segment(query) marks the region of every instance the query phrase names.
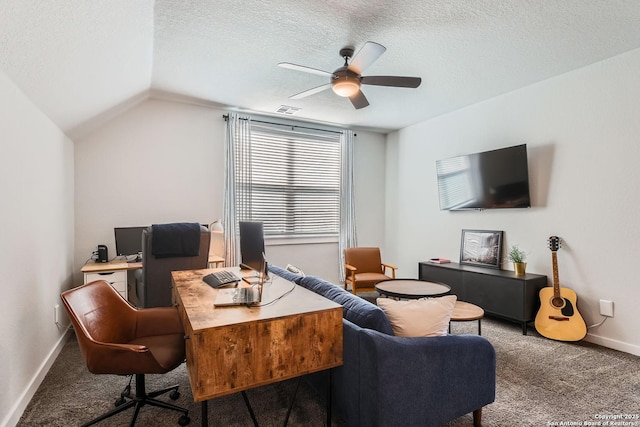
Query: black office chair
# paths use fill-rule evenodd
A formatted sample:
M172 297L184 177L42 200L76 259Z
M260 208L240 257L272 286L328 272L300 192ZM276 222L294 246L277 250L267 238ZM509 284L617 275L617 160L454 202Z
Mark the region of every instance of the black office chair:
M193 223L173 223L149 226L142 234L142 270L136 271L136 292L138 299L138 306L147 308L152 307L164 307L172 305L172 294L171 271L191 270L208 268L208 258L210 242L210 231L204 226ZM164 241L158 242L154 237L154 233L160 233Z

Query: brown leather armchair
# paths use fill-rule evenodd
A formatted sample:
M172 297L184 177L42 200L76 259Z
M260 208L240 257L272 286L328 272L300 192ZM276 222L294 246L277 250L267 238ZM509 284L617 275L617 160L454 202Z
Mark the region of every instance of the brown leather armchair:
M395 279L395 272L398 267L388 264L382 263L381 258L380 249L376 247L356 247L344 249L345 267L345 290L350 284L353 294L360 292L368 292L375 291L375 284L384 280ZM391 277L386 275L387 269L391 269Z
M108 374L135 375L136 381L135 396L128 401L122 399L116 402L116 408L83 425L89 426L132 407L136 407L130 425L134 425L141 407L145 405L150 405L182 412L178 422L182 426L187 425L190 421L187 409L155 399L155 397L171 391L170 398L174 400L180 397L177 385L149 393L145 389L145 374L163 374L175 369L185 360L184 332L177 308L171 307L136 309L123 299L119 293L105 281L100 280L63 292L61 298L75 330L80 349L89 371L95 374Z

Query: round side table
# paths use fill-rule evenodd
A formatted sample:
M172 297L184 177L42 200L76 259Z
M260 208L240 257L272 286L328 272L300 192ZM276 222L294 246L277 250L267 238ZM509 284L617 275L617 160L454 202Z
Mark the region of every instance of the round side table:
M484 310L478 306L467 302L460 301L456 301L450 321L471 321L478 320L478 335L481 335L481 320L484 315Z
M415 279L393 279L379 282L375 285L376 290L382 295L404 299L417 299L427 297L436 297L446 295L450 292L451 288L445 284L437 282L424 281Z

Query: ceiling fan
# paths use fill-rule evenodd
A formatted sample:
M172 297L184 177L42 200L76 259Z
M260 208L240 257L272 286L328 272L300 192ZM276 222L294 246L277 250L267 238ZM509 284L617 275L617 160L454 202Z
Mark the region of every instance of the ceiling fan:
M421 78L417 77L387 76L361 76L362 72L373 63L386 51L385 47L375 42L367 41L354 57L354 51L353 47L346 47L340 50L340 56L345 60L344 65L333 72L329 72L295 64L284 62L277 64L281 67L323 76L330 78L330 82L291 96L290 99L300 99L320 92L330 88L339 96L348 97L355 108L360 109L370 105L360 88L361 84L382 86L416 88L421 84Z

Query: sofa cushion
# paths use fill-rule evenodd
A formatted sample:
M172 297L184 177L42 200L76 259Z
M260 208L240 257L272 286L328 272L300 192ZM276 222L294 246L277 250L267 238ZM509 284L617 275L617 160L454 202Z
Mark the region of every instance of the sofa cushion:
M395 335L405 337L417 337L440 336L447 335L449 322L457 297L453 295L436 298L423 298L415 300L406 300L398 301L388 298L377 298L377 305L385 312L391 324Z
M361 298L354 295L335 285L320 278L311 276L306 276L301 278L298 284L323 296L343 306L343 317L347 320L363 328L372 329L389 335L393 335L393 330L390 323L383 311L375 305Z

